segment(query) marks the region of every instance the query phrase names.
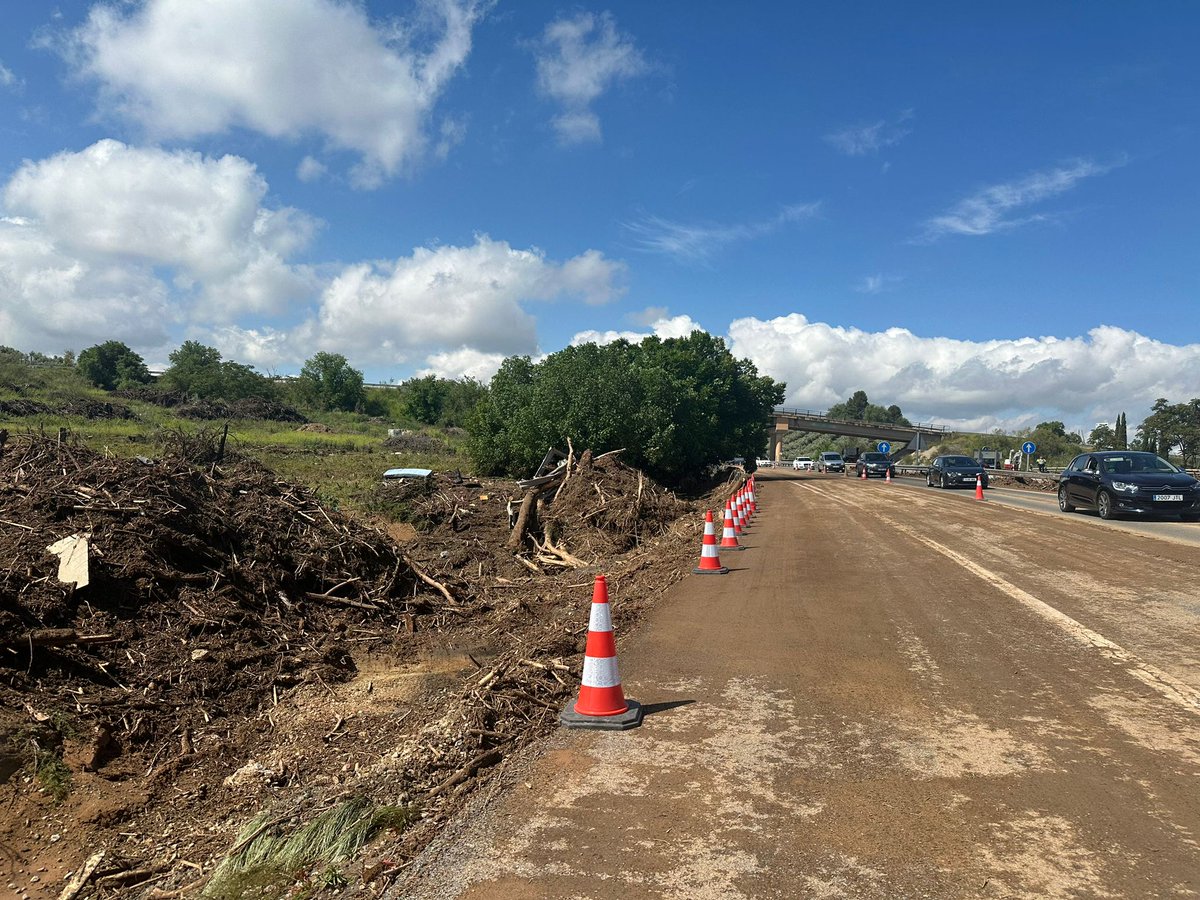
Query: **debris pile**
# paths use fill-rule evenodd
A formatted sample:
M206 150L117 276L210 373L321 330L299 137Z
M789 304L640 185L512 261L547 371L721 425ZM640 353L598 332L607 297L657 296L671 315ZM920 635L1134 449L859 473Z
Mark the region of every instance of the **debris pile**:
M202 469L177 456L154 461L109 459L86 449L32 436L15 441L0 458L0 557L12 561L0 575L0 689L5 703L66 705L90 716L128 746L158 739L163 729L199 728L215 718L256 708L274 692L311 679L342 679L355 667L339 639L352 632L393 629L448 602L430 591L387 538L324 509L308 491L283 481L248 459ZM58 560L46 548L71 535L88 536L91 581L84 590L57 580Z
M129 420L138 418L128 406L106 402L81 400L73 400L54 406L37 401L25 399L0 400L0 416L25 417L54 415L90 419L116 419Z
M625 464L615 454L593 457L591 451L585 451L576 461L569 459L565 475L545 506L543 517L545 535L557 545L567 547L574 556L592 559L602 559L628 551L646 538L662 534L688 508L686 504L644 476L640 471Z
M442 474L406 486L380 485L423 531L400 547L384 534L321 505L312 493L223 450L220 429L165 434L168 450L160 459L114 459L39 435L17 436L0 450L0 558L13 561L0 574L0 709L15 713L0 720L0 846L12 845L25 872L58 862L60 880L71 870L80 897L192 895L209 883L222 856L224 872L268 855L267 841L283 847L304 840L314 812L352 796L367 798L362 816L404 810L402 830L372 850L382 862L343 869L351 890L380 889L434 836L476 784L520 748L556 726L558 712L578 686L594 574L606 573L620 626L628 629L688 567L697 528L689 506L610 455L573 457L563 480L541 495L540 521L516 551L507 547L522 494L513 483ZM90 557L86 587L59 581L60 559L46 548L73 537L66 544ZM31 819L69 838L44 848L25 840ZM32 743L47 765L47 779L21 782Z

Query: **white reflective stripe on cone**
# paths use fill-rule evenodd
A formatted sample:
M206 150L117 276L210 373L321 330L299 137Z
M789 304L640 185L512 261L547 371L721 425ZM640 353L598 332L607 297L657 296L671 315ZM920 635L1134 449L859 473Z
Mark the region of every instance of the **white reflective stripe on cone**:
M717 545L713 544L704 544L702 547L701 557L718 557L719 555Z
M608 603L592 603L589 624L589 631L594 632L609 632L613 631L610 611Z
M589 687L604 688L619 686L621 682L619 677L616 657L601 658L585 657L583 667L582 684Z

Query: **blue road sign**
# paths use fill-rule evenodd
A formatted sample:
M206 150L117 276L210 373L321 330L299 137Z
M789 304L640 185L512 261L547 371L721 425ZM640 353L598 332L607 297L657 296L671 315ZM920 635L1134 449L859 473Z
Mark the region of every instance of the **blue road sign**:
M879 452L886 453L884 454L890 453L891 446L889 442L882 441L877 444Z
M1028 441L1022 445L1022 451L1027 454L1031 454L1035 452L1037 448L1035 443Z

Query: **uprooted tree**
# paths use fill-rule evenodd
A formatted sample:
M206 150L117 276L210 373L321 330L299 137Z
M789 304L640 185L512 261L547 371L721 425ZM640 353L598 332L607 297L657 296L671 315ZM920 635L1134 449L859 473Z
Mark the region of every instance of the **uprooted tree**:
M480 472L527 476L537 465L547 447L564 445L567 439L598 454L623 447L625 461L663 483L676 486L716 462L738 456L753 457L762 444L773 407L783 400L786 386L760 374L749 360L734 358L721 339L696 330L688 338L646 338L638 345L622 339L603 346L591 343L566 348L535 364L527 357L506 358L469 422L469 451Z

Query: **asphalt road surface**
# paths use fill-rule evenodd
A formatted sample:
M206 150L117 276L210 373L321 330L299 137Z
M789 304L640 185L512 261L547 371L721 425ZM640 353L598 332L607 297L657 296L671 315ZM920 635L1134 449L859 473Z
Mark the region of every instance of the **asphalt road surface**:
M481 900L596 898L1177 898L1200 893L1200 622L1196 550L1192 545L1077 515L1001 502L999 489L982 502L963 492L801 473L775 473L759 478L760 511L739 552L722 555L730 575L687 578L667 592L636 633L622 638L619 597L612 601L625 694L650 706L643 727L626 733L559 731L504 779L415 863L397 896ZM1149 523L1198 533L1200 526Z

